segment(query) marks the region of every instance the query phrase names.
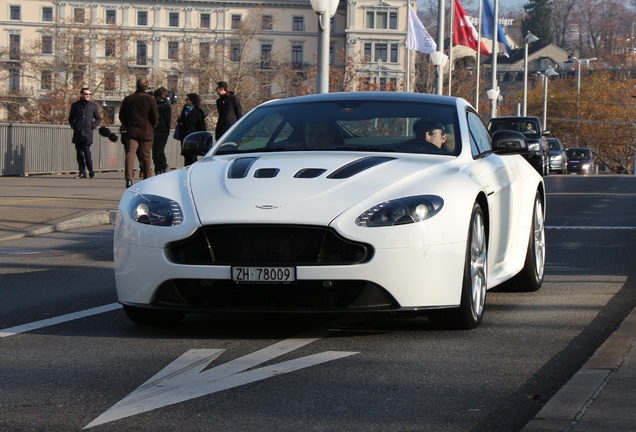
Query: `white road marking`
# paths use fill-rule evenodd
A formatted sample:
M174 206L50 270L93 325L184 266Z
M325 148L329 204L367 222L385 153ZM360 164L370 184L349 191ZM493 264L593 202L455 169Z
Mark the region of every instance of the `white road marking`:
M60 316L47 319L13 327L0 330L0 338L26 332L33 330L55 325L66 322L110 311L121 308L121 305L117 303L110 304L93 308Z
M636 227L632 226L617 226L619 227L613 226L546 226L545 229L564 230L636 230Z
M83 428L87 429L102 424L221 391L315 365L357 354L359 352L347 352L329 351L290 360L256 369L251 369L260 364L309 344L329 335L331 331L326 328L321 328L319 337L308 337L316 330L280 342L206 371L201 371L226 350L220 349L193 349L188 351L93 421Z

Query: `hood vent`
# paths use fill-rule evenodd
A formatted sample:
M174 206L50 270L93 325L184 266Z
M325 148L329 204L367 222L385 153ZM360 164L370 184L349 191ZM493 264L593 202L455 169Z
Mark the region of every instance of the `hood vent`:
M316 178L318 177L327 171L326 169L318 168L306 168L298 171L294 176L294 178Z
M233 161L231 165L228 173L228 177L233 179L240 178L245 178L251 166L258 158L256 157L246 157L242 158L238 158Z
M277 176L280 170L277 168L262 168L255 171L254 176L256 178L273 178Z
M375 166L395 159L394 157L365 157L349 163L332 172L327 178L334 179L342 179L351 177L365 170Z

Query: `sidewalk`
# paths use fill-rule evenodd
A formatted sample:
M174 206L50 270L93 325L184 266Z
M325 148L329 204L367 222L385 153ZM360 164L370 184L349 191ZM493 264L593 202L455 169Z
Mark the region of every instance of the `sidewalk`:
M628 316L617 331L613 333L588 361L521 431L523 432L549 432L564 431L583 432L636 431L636 308ZM58 231L111 224L110 213L117 209L125 184L123 172L96 173L95 179L74 179L72 175L16 177L0 177L0 253L2 253L2 241Z

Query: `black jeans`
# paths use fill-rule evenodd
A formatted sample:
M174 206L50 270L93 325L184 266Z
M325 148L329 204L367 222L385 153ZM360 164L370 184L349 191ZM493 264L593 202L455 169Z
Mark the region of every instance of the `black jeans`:
M78 166L80 174L86 174L86 169L90 175L94 174L91 153L91 144L75 144Z
M155 171L155 173L160 173L165 171L168 167L165 152L165 147L168 139L168 135L155 135L153 142L152 155Z

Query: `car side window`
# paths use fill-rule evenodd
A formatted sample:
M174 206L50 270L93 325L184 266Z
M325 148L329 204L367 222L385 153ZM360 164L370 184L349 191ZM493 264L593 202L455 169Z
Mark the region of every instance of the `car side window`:
M471 149L473 157L476 157L484 153L492 151L492 140L491 136L479 115L472 111L467 112L467 119L470 136L471 145Z

